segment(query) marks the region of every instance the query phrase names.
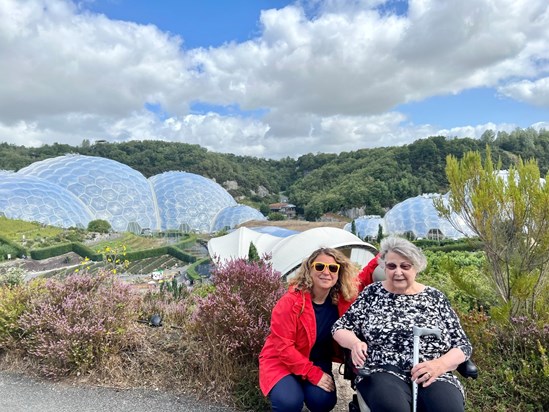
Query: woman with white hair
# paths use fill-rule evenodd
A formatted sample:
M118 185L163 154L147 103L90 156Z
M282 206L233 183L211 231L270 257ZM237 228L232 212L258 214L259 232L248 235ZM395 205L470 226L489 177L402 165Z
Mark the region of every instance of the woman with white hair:
M427 267L426 257L419 248L404 238L391 236L382 240L378 257L379 264L384 270L386 279L368 286L340 319L334 324L332 331L334 338L342 347L350 349L353 364L370 370L370 375L365 377L357 376L356 387L372 411L408 412L412 410L413 396L412 382L418 384L417 411L445 411L456 412L464 410L464 393L462 385L452 371L471 356L472 348L456 314L445 295L438 290L418 282L415 276ZM424 328L440 329L441 337L425 336L420 340L420 362L413 366L413 326Z

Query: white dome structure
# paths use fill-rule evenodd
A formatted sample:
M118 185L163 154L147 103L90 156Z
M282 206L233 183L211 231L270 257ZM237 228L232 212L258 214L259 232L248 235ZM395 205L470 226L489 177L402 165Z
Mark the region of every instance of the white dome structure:
M33 176L64 188L73 194L87 207L94 219L100 219L107 220L115 231L126 231L130 222L137 222L141 227L152 228L157 228L157 214L155 213L154 198L151 188L146 178L139 172L119 162L99 157L76 155L67 155L36 162L20 170L15 174L25 176Z
M210 232L212 222L218 213L223 209L237 204L233 197L221 186L212 180L192 173L172 171L153 176L149 179L156 195L162 230L178 229L183 224L187 224L192 230L200 232Z
M264 221L268 219L258 210L246 205L238 204L240 205L229 206L221 210L215 217L210 232L215 232L226 229L233 229L240 224L246 222L253 220Z
M36 162L16 172L0 171L1 192L0 215L10 218L32 221L63 227L86 227L91 220L102 219L109 222L113 230L140 233L144 231L175 230L209 233L227 227L231 228L250 220L265 220L264 216L257 210L245 205L239 205L225 189L210 179L195 174L183 172L167 172L147 179L139 172L121 163L101 157L74 155L65 155Z
M409 234L416 238L441 239L457 239L472 235L465 225L460 230L455 229L450 222L440 217L433 203L433 199L443 197L443 201L445 196L438 194L426 194L407 199L397 204L384 215L384 234L397 234L402 235Z
M354 220L355 224L355 231L357 236L362 239L367 239L369 240L376 239L379 231L379 227L382 227L383 232L385 232L384 225L384 220L381 216L377 215L367 215L358 217ZM344 230L352 232L352 223L348 223L344 226Z
M0 174L0 210L4 216L10 219L18 219L28 221L35 221L43 224L64 227L76 227L85 228L92 217L87 208L79 199L66 189L33 176L20 176L13 174Z

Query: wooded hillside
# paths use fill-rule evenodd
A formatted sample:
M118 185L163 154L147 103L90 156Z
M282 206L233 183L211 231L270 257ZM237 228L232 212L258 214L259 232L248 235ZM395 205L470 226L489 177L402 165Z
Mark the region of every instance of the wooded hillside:
M308 220L315 220L325 212L339 212L355 208L363 208L364 214L383 214L386 210L404 199L424 193L436 192L445 193L448 185L445 175L446 156L451 154L460 158L465 152L473 150L484 153L486 145L490 145L495 160L501 159L504 168L519 158L536 159L543 174L549 169L549 132L545 130L538 131L530 128L516 130L511 133L486 131L480 140L466 138L452 139L440 136L432 136L404 146L367 149L337 154L307 154L295 159L289 157L279 160L266 159L211 152L197 145L157 141L135 141L120 143L102 143L92 144L85 140L78 146L60 144L46 145L39 148L31 148L0 143L0 169L16 171L36 161L71 153L109 158L125 164L141 172L147 177L167 171L178 170L197 174L211 178L224 186L239 202L251 204L258 208L279 200L279 195L284 194Z

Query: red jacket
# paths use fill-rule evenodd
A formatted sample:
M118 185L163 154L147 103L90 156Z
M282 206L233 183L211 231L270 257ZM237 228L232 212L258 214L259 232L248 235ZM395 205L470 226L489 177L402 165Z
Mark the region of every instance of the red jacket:
M285 376L293 374L307 380L316 385L323 375L322 369L314 365L309 359L310 353L316 340L316 320L310 292L297 291L292 288L278 301L272 312L270 332L259 356L259 383L263 394L267 396L276 383ZM338 305L338 310L340 317L351 303L340 298ZM341 362L341 359L337 358L333 360Z
M369 262L362 270L357 276L358 282L358 291L359 293L367 286L373 283L373 271L377 268L378 264L378 260L379 254L372 258ZM338 305L339 315L342 316L345 312L351 305L354 300L352 301L341 300Z
M310 293L290 289L276 304L272 312L270 333L267 338L259 357L259 381L262 392L266 396L278 381L287 375L294 374L308 380L313 384L317 384L323 375L322 369L316 366L308 359L316 338L316 321Z

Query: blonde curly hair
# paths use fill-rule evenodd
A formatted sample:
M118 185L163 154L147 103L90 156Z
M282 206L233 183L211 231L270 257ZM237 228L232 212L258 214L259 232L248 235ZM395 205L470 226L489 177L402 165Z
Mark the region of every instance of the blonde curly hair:
M332 257L340 266L338 274L338 279L335 285L330 289L330 295L332 303L337 304L340 294L345 300L349 301L357 296L358 291L357 286L357 276L358 269L341 251L331 248L319 248L312 253L308 258L304 260L298 269L295 276L290 279L289 285L294 287L298 290L307 291L311 292L313 285L313 279L311 275L312 265L319 255L323 254Z

